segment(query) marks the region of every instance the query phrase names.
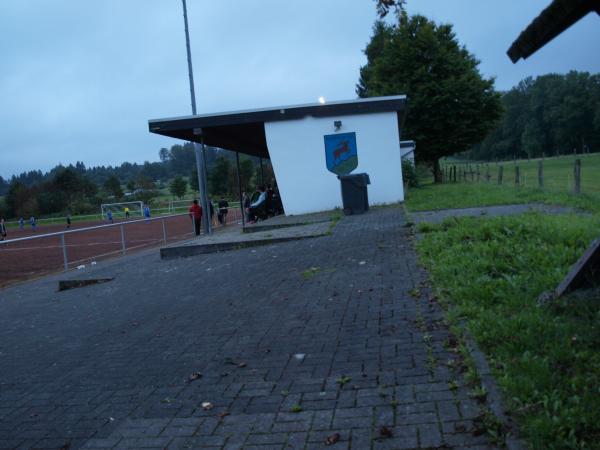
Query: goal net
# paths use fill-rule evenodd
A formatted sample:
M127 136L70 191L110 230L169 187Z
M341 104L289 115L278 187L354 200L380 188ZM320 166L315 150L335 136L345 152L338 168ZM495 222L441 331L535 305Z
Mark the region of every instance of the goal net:
M122 219L127 217L127 212L129 212L129 217L143 217L143 202L139 201L133 201L131 202L127 202L104 204L101 205L101 212L103 219L107 219L107 214L109 211L112 213L113 219Z
M193 201L193 199L188 199L184 200L174 200L169 203L169 212L173 213L182 212L187 212L189 208Z

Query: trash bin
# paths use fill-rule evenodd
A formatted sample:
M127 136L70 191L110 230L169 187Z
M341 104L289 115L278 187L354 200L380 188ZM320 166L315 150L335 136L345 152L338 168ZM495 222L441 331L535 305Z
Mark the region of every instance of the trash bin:
M340 179L344 214L346 215L359 214L365 213L369 208L367 186L370 182L369 175L365 173L359 173L361 174L339 175L338 178Z

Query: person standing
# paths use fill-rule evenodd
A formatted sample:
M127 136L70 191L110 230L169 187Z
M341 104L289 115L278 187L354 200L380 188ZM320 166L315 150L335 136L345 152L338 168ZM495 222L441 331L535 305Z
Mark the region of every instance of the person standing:
M242 203L244 214L245 214L246 222L250 222L250 208L251 202L249 197L247 193L243 191L242 196Z
M32 215L29 220L32 230L32 231L36 231L36 218Z
M108 210L107 213L107 219L111 224L114 223L112 212L113 211Z
M229 205L227 201L226 201L224 197L221 197L220 201L218 203L218 217L219 223L224 226L227 222L227 217Z
M23 217L20 217L18 222L19 224L19 228L22 232L24 229L24 221Z
M150 213L150 209L148 205L145 205L143 211L145 219L146 217L146 222L149 222L150 220L151 215Z
M69 229L71 225L72 220L71 215L71 213L68 213L66 219L67 224L66 228Z
M7 234L5 220L4 218L0 218L0 241L4 241L6 238Z
M193 203L189 209L189 214L194 224L194 228L196 236L200 235L201 226L202 212L202 207L198 204L198 200L194 198Z
M125 216L126 219L130 217L130 215L129 208L127 207L124 208Z

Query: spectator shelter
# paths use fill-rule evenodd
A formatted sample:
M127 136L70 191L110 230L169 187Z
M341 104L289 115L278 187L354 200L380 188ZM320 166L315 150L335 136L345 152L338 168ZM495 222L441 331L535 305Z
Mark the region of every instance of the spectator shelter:
M284 209L286 214L300 214L328 210L342 206L340 183L332 167L354 167L353 173L368 173L370 177L369 204L382 204L404 201L404 194L401 167L400 136L406 111L407 96L390 96L346 101L309 104L151 120L149 124L150 132L184 140L197 142L271 160ZM340 146L330 150L326 157L327 141Z

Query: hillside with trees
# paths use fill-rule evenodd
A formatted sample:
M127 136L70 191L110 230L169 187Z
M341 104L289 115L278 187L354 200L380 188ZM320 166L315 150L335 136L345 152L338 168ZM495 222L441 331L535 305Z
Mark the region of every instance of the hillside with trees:
M12 176L10 180L0 179L0 206L0 216L9 218L57 215L96 213L101 203L137 200L147 203L153 202L162 187L175 198L181 199L189 192L192 196L198 185L195 156L192 143L173 145L170 149L162 148L158 154L160 161L139 164L126 162L118 166L100 166L87 168L82 161L68 166L58 165L46 173L39 170L25 172ZM237 171L234 153L207 146L206 157L209 193L212 198L223 196L230 199L238 199ZM264 179L266 183L271 183L274 177L269 161L263 161L262 174L258 158L240 155L240 174L244 191L252 189Z
M566 74L549 74L535 78L527 78L502 96L504 113L497 127L478 145L474 146L467 156L479 160L500 160L549 156L570 153L600 152L600 75L573 71Z

